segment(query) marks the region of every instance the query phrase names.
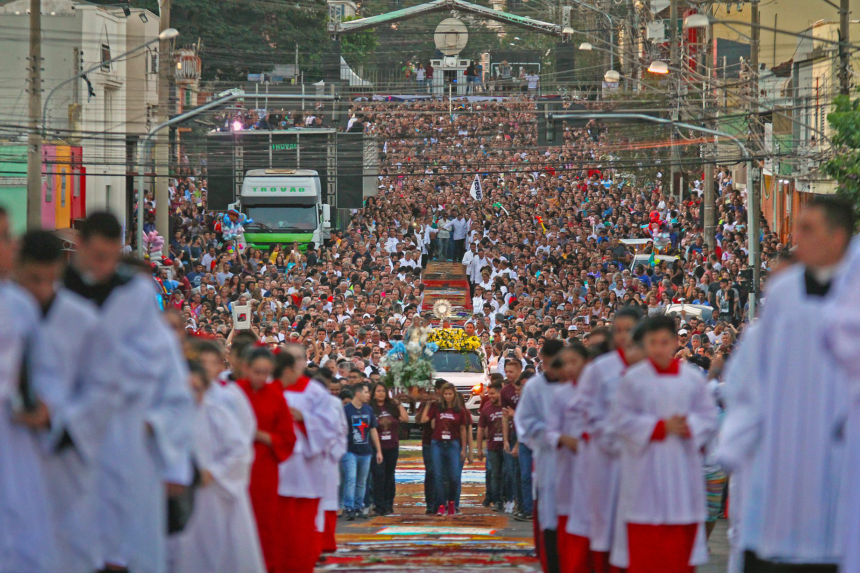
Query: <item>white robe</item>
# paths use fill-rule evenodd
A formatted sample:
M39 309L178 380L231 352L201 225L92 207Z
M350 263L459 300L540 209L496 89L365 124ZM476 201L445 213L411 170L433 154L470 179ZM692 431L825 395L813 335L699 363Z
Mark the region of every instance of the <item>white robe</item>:
M327 410L326 416L337 420L336 433L330 436L330 442L325 448L323 471L324 487L324 493L320 503L317 522L317 530L324 531L324 515L326 511L335 511L339 510L340 462L347 449L348 428L346 418L342 415L343 407L340 399L330 395L324 406Z
M288 406L301 412L303 419L302 423L294 421L296 440L292 455L279 465L278 495L285 497L319 499L323 497L325 490L325 481L322 477L325 470L325 450L331 442L333 436L337 434L339 423L337 419L329 416L330 410L325 407L331 394L318 382L310 380L304 390L300 392L287 389L283 392Z
M587 488L587 473L586 460L580 449L575 453L566 447L558 446L555 478L556 512L558 516L567 516L566 532L586 538L589 534L589 496ZM565 383L558 391L550 413L548 431L550 435L567 435L578 439L580 448L585 444L581 437L586 430L587 422L586 413L582 403L581 389L572 383Z
M626 524L674 525L693 524L700 525L690 565L699 565L707 560L707 554L701 546L704 542L702 525L707 517L702 449L717 429L717 408L699 368L682 363L678 375L659 374L650 361L643 361L629 368L619 381L616 399L610 410L610 425L620 440L620 483L616 529L610 561L614 566L627 568L629 564L626 535ZM658 423L674 415L685 415L692 437L686 440L671 434L661 441L652 442L651 438Z
M542 530L557 528L555 482L558 442L560 435L557 430L550 430L548 423L556 395L560 389L564 387L564 383L549 383L543 373L529 379L526 383L516 409L514 419L518 438L533 452L533 487L537 496L539 525Z
M20 367L26 339L30 339L30 379L37 390L42 383L50 383L57 374L57 367L48 355L35 360L41 349L46 348L39 325L40 317L35 301L16 285L0 280L0 573L54 573L61 570L56 543L55 524L49 503L49 497L38 434L12 422L12 407L18 392Z
M582 454L587 460L590 524L589 538L591 551L606 552L611 550L617 504L619 483L619 463L618 458L620 447L617 436L612 433L609 424L609 412L614 399L618 382L626 367L618 351L613 351L597 358L584 368L579 385L588 409L588 422L587 431L590 436L590 442L583 444Z
M762 335L758 320L746 327L740 343L734 350L726 367L722 396L725 409L729 412L737 402L742 404L742 395L749 382L750 374L755 372L757 357L754 350L759 343L755 339ZM729 524L728 537L731 549L728 567L728 573L742 573L744 548L741 544L741 530L745 493L744 488L748 480L744 475L748 472L749 458L739 461L729 476ZM752 434L746 431L742 417L725 417L719 433L717 454L721 443L731 444ZM748 445L744 450L751 451Z
M42 354L51 352L59 367L59 375L43 390L42 395L51 412L51 432L42 443L51 503L57 526L57 542L64 571L89 573L101 566L96 507L96 459L111 412L116 408L115 393L97 385L98 379L89 375L90 369L100 361L99 348L91 345L98 322L97 308L88 301L67 289L59 288L43 322L44 337L49 347ZM57 452L58 442L66 433L73 444Z
M166 568L166 498L163 480L166 469L180 466L189 454L193 405L187 382L187 369L178 341L163 319L157 306L151 281L140 275L113 290L100 309L99 336L91 343L101 345L104 350L103 358L92 373L99 383L112 387L119 397L122 406L113 413L99 456L98 480L99 504L98 518L105 562L124 565L136 573L162 573Z
M248 468L246 438L233 413L222 405L210 388L194 415L194 433L193 458L200 469L209 471L213 476L213 482L196 490L193 513L184 530L173 537L173 572L178 573L198 573L204 571L214 573L264 573L265 569L255 520L251 509L247 483Z
M841 552L837 542L837 515L844 446L844 425L849 401L845 373L837 362L828 357L825 336L833 326L826 313L832 297L807 296L805 289L804 267L797 265L784 271L770 282L766 305L758 325L761 334L741 343L753 345L751 351L757 358L742 390L736 394L726 414L723 438L718 447L717 458L728 470L743 466L749 482L744 485L741 538L742 549L753 551L762 559L798 563L837 563Z
M843 552L840 568L840 573L860 573L860 516L856 510L860 505L860 486L857 479L860 474L860 346L858 342L860 334L860 294L857 287L857 281L860 276L860 241L855 237L840 277L834 284L834 301L824 318L831 328L825 332L825 346L829 353L843 368L848 375L847 380L849 398L847 423L845 428L846 452L840 492L840 511L838 515L837 548Z

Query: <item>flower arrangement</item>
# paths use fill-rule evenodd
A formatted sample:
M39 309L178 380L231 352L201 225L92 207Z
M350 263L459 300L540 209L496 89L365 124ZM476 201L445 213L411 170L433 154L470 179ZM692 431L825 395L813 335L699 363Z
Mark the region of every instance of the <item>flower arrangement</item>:
M405 342L396 342L388 353L382 357L381 365L385 370L384 382L388 387L406 389L416 388L417 389L432 390L434 386L435 373L430 359L439 348L437 344L428 340L431 329L414 327L407 332L407 338Z
M478 352L482 345L480 340L476 335L469 336L461 329L439 328L432 331L427 338L428 341L436 344L440 350L453 350L463 352Z

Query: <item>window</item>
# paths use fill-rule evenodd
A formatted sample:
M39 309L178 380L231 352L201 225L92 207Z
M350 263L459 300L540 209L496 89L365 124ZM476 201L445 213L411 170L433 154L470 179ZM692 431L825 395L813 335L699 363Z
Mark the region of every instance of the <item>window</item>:
M110 61L111 59L111 53L110 46L106 44L101 44L101 67L103 71L109 72L111 69Z
M61 188L60 193L61 207L66 207L66 186L67 182L66 177L66 169L62 167L60 175Z
M54 182L54 174L50 172L50 166L46 176L46 183L45 202L52 202L53 198Z
M111 185L106 185L105 190L105 204L108 210L112 210L111 201Z
M158 52L153 50L150 55L150 67L149 74L158 74Z

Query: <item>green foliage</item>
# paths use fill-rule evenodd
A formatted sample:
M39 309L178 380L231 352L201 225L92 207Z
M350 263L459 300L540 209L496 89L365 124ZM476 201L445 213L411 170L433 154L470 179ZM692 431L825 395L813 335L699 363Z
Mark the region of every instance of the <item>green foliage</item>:
M833 130L831 138L834 148L834 156L824 164L823 171L838 182L838 194L852 203L855 207L855 213L860 211L860 98L852 101L849 96L841 95L834 98L833 111L828 114L828 120Z
M342 56L351 67L362 66L367 64L373 60L378 44L378 38L375 30L365 30L365 31L343 35L341 41ZM348 21L359 19L358 17L350 17L343 20Z
M172 0L171 23L180 33L177 44L195 44L200 40L204 80L243 81L248 73L257 73L270 70L274 64L286 64L295 62L295 50L298 43L300 65L307 78L319 73L322 51L329 42L326 28L327 10L325 0L218 0ZM157 14L158 10L154 0L132 0L132 5L148 8Z

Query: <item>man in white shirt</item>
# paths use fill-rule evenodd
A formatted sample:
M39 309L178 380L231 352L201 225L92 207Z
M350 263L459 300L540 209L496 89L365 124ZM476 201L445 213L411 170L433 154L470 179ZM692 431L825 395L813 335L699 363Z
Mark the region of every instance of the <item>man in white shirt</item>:
M470 229L470 222L464 218L462 213L457 213L456 217L450 224L450 229L452 232L452 238L454 245L454 260L460 260L465 252L465 241Z

